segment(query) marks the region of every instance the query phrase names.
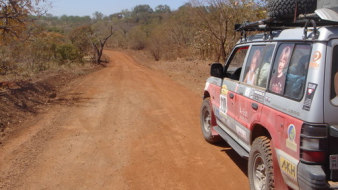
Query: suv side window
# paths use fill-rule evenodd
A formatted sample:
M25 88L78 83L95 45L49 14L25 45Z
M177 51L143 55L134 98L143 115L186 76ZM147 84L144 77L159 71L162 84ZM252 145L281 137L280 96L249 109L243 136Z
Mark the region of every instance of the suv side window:
M294 44L284 44L280 45L276 56L275 59L271 77L270 76L270 81L269 90L272 92L279 94L284 94L285 83L286 79L286 72L293 48Z
M280 45L276 56L274 62L272 73L270 80L269 91L294 99L299 100L303 97L303 93L305 84L306 76L309 63L311 49L311 45L307 44L284 44Z
M251 48L245 69L245 76L243 80L244 83L251 85L256 85L257 80L257 76L256 72L258 67L259 69L261 61L261 57L264 53L264 48L266 47L262 45L260 46L252 46Z
M251 48L249 57L246 65L245 74L243 81L245 83L250 85L254 85L266 88L267 78L270 68L270 64L272 55L275 45L260 45L258 46L252 46Z
M234 50L232 54L232 56L228 62L228 65L226 65L227 73L226 77L227 77L233 80L239 80L242 68L249 46L245 46L243 47L239 47Z
M257 74L258 75L257 84L258 86L266 88L267 87L268 77L269 72L270 74L270 69L272 58L273 53L274 51L275 45L267 45L265 51L265 53L263 57L262 64L261 64Z

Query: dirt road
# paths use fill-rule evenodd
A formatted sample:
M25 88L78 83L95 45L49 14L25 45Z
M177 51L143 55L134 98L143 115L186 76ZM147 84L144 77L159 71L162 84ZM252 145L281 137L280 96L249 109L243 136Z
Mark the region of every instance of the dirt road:
M25 128L13 135L1 146L0 163L0 189L123 189L220 189L248 189L248 179L246 173L247 161L241 158L225 143L219 146L213 146L203 140L199 125L199 112L201 101L201 96L192 92L161 73L139 65L127 55L119 52L105 51L112 61L107 68L92 73L70 84L71 88L68 94L63 97L59 97L59 104L39 116L34 121L25 124Z

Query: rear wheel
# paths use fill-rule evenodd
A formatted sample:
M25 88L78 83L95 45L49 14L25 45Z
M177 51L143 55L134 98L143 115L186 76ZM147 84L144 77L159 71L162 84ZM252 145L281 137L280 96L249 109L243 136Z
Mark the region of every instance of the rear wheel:
M201 109L200 120L201 129L204 137L206 141L212 144L218 143L218 142L222 141L221 137L218 135L212 135L212 125L211 125L213 117L213 113L212 112L210 98L207 98L203 100L203 101Z
M300 13L301 14L305 14L314 13L315 10L317 5L317 1L315 0L273 0L269 2L268 7L268 16L282 19L293 18L294 16L298 17Z
M270 141L271 140L264 136L259 136L261 137L256 138L253 143L251 149L249 157L248 176L249 174L250 189L253 190L267 190L274 189L274 184L273 165L272 154L270 142Z

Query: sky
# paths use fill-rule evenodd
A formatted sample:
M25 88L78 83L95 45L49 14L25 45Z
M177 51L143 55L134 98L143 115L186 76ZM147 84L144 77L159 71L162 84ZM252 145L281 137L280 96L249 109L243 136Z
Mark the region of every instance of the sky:
M149 5L153 9L159 5L167 5L173 10L177 10L181 6L185 4L189 0L130 0L49 0L52 4L52 8L49 8L48 13L54 16L60 16L64 15L71 16L93 16L93 13L97 11L102 13L106 16L109 16L111 14L117 13L125 9L132 10L135 6L140 5Z

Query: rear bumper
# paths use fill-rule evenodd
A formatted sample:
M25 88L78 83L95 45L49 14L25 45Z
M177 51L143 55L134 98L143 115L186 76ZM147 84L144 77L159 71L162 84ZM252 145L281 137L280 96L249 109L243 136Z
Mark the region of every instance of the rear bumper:
M338 184L333 182L328 182L326 179L326 175L321 165L308 165L303 163L299 163L298 166L298 178L299 188L302 189L310 189L308 190L314 189L312 190L321 189L338 189Z

